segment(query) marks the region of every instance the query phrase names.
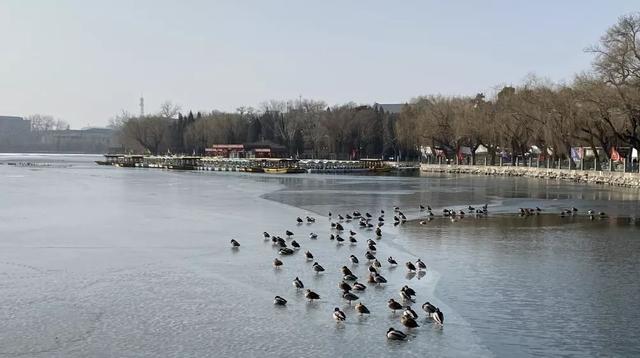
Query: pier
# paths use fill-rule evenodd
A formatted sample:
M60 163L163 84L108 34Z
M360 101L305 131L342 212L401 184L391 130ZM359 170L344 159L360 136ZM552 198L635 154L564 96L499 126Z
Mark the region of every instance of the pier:
M189 156L152 156L117 154L106 154L104 160L96 161L97 164L121 167L152 168L156 169L214 171L260 173L286 174L309 173L381 173L393 171L411 171L420 169L417 163L410 164L384 161L380 159L367 158L358 160L301 160L289 158L232 158Z

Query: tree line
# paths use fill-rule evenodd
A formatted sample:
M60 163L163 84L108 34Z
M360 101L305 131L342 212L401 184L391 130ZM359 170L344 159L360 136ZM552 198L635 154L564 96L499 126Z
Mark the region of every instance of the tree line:
M262 104L261 108L242 107L231 113L216 111L205 113L190 111L183 115L179 107L166 101L158 114L133 117L124 113L113 120L111 126L118 129L121 143L128 149L156 154L161 153L192 153L201 154L213 144L231 144L261 142L278 144L285 147L289 156L296 157L347 159L351 158L393 156L405 149L397 144L395 124L399 115L386 112L379 106L359 106L352 103L329 107L325 102L308 99L284 101L272 100Z
M270 141L285 146L290 156L317 158L392 157L415 159L421 155L420 148L426 146L436 148L447 157L454 157L462 147L470 147L472 155L479 146L485 147L492 163L501 153L508 152L513 158L531 155L532 146L539 148L542 154L555 158L569 158L573 146L591 147L599 162L609 158L616 147L621 153L640 146L640 13L634 13L620 17L617 23L610 27L597 44L585 50L593 55L592 69L579 74L569 83L555 83L532 76L518 86L504 86L493 95L457 96L430 95L418 97L403 105L401 113L389 113L376 105L358 105L351 103L329 107L325 102L308 99L266 102L258 109L243 106L233 113L217 112L183 114L177 106L167 101L156 115L140 117L122 115L113 120L113 126L119 129L121 142L127 149L155 153L201 153L212 144Z

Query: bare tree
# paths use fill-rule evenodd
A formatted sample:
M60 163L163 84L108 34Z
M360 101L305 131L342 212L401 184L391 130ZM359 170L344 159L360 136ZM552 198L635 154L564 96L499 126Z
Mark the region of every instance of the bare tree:
M54 130L56 125L56 121L53 116L37 114L34 114L27 117L27 119L31 121L31 127L32 131L42 132Z
M147 151L153 154L159 154L166 139L166 135L169 124L166 118L147 116L142 118L129 118L124 124L122 128L122 135L126 138L134 141Z
M32 131L41 132L61 130L69 130L70 126L69 123L61 119L55 119L53 116L49 115L34 114L27 117L27 119L31 121L31 127Z
M181 109L182 108L178 105L174 104L170 101L169 100L162 102L158 116L168 119L172 119L176 118Z
M622 127L617 127L613 123L609 123L616 136L636 149L640 149L640 13L633 13L619 18L618 22L607 30L598 44L586 50L596 55L593 64L594 72L608 85L615 89L617 96L619 110L626 116L626 124Z

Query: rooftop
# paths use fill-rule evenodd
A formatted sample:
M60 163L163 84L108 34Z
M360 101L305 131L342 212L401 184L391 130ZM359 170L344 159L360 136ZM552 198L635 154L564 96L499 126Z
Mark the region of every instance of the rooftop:
M388 113L395 114L399 114L401 111L404 104L400 103L396 104L388 104L376 103L375 102L374 107L379 107L383 109L383 111Z

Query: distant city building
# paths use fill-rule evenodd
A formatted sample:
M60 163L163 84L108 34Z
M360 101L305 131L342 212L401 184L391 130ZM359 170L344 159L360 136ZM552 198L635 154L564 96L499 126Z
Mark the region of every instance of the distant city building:
M108 152L110 148L117 146L116 138L112 129L106 128L89 128L80 130L71 130L49 131L42 133L36 147L48 152L63 152L86 153L104 153Z
M80 130L62 130L40 131L32 131L30 120L26 120L21 117L15 116L0 116L0 152L48 152L71 153L104 153L108 152L110 147L114 147L118 145L114 130L106 128L92 128Z
M16 116L0 116L0 151L21 151L28 147L32 140L31 127L31 122L20 117Z

